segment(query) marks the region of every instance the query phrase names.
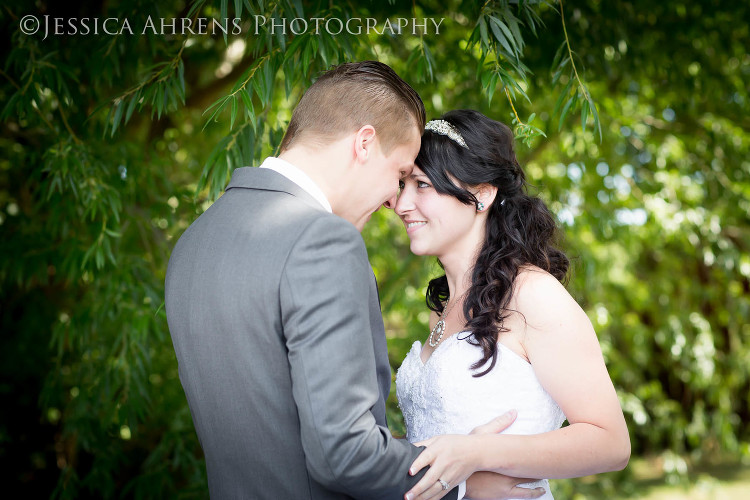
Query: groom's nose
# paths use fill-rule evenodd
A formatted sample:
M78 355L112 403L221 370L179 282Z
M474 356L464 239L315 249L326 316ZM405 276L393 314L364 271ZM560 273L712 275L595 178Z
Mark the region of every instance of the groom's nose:
M395 209L396 204L398 197L398 191L397 193L383 203L383 206L387 209Z

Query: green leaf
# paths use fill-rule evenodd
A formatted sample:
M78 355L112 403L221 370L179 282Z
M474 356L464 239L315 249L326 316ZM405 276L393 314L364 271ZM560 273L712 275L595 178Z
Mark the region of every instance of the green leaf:
M499 77L498 73L493 73L490 77L489 82L488 89L488 104L491 103L492 99L497 88L497 84Z
M509 44L506 38L502 32L500 28L502 23L494 17L490 15L490 26L494 35L496 40L500 43L506 52L506 55L510 58L516 59L515 53ZM508 29L503 26L503 28Z
M274 87L274 83L275 69L272 64L270 60L265 62L263 70L264 90L265 90L263 98L264 103L270 103L273 92Z
M558 130L558 131L562 129L562 124L567 114L569 109L573 104L576 100L577 92L570 97L563 108L559 119Z
M112 123L112 127L110 137L113 137L122 117L123 112L124 104L121 99L115 106L115 110L113 119Z
M513 35L513 39L518 50L519 56L523 49L525 44L519 25L519 20L509 11L505 11L504 18Z
M128 123L139 99L139 94L137 91L135 94L130 96L130 102L129 102L125 117L125 123Z
M239 92L240 96L242 99L246 109L249 115L251 115L254 111L254 110L251 97L249 93L246 89L244 89Z
M588 117L589 109L589 101L585 98L582 103L581 110L581 121L582 131L585 132L586 130L586 126Z
M502 32L504 36L500 37L508 41L513 45L513 49L509 51L510 55L517 59L519 54L519 47L513 35L509 29L504 23L494 16L490 16L493 24L499 28ZM498 33L495 33L496 38ZM495 32L495 30L492 31Z
M589 107L593 117L594 122L594 126L597 128L600 142L602 141L602 134L601 125L596 105L592 98L589 102Z
M322 60L325 67L327 67L330 65L327 48L326 47L326 38L323 32L318 39L318 52Z
M223 20L228 18L228 0L221 0L220 7L220 18L223 22ZM222 33L224 39L225 45L228 45L228 36L226 32Z
M181 57L178 63L178 69L179 87L181 90L182 101L184 105L185 97L185 92L184 69L184 63Z
M556 52L552 63L551 68L557 68L560 63L561 58L565 48L567 47L567 44L564 40L559 46Z
M489 42L485 16L480 16L479 21L478 20L480 29L481 39L484 45L484 46L489 47Z
M492 75L492 73L488 71L482 71L480 74L480 82L483 88L487 90L489 83L489 81ZM407 61L407 66L411 66L410 65Z
M227 103L232 97L230 96L224 96L212 104L203 114L207 113L213 109L209 117L204 125L203 130L205 130L206 126L217 119L219 114L223 111Z
M238 109L238 102L237 98L232 98L230 125L230 130L233 129L234 124L236 117Z
M152 101L153 109L157 114L158 118L161 118L161 113L163 106L164 99L163 98L163 93L158 90L158 85L154 85L151 91L153 96Z
M199 12L201 7L202 7L205 2L205 0L197 0L193 1L191 6L187 14L187 17L192 17L195 13Z
M302 2L299 0L294 0L294 5L296 12L297 17L304 18L305 16Z
M559 80L563 73L564 68L570 61L570 59L566 57L562 62L557 68L553 75L552 82L551 82L553 86L557 84ZM572 80L574 77L572 70L569 72L570 76L569 80Z
M429 76L429 81L432 82L434 78L433 68L436 64L434 59L427 44L425 43L423 38L422 46L424 53L424 60L426 69Z
M566 98L569 94L574 80L570 79L561 92L556 103L553 113L553 115L556 115L560 109L560 107Z

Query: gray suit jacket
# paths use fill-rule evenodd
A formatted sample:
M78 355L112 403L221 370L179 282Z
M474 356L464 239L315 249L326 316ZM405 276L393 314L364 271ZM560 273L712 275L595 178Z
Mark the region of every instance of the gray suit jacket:
M390 389L391 377L376 285L361 236L352 224L326 211L306 192L275 171L247 167L236 169L226 192L184 232L171 255L166 278L166 309L168 322L179 365L179 373L206 461L210 493L213 498L286 500L363 498L398 499L418 480L408 476L408 468L420 450L404 441L392 438L386 426L385 401Z

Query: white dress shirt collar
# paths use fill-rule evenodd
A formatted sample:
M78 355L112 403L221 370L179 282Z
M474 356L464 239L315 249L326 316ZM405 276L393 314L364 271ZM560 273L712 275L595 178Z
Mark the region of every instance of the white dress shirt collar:
M324 209L332 214L332 208L327 198L323 192L319 187L307 174L297 167L286 161L276 157L267 157L259 168L268 168L282 175L297 185L319 202Z

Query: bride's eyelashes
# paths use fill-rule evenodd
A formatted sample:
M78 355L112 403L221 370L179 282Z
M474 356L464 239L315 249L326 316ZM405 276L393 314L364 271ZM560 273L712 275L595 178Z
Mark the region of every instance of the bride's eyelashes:
M416 184L418 188L426 188L433 187L429 183L424 181L416 180ZM399 189L404 189L405 185L405 181L401 180L399 182Z
M427 182L418 180L415 180L417 189L425 189L432 188L431 184ZM402 193L406 186L406 184L404 180L400 180L398 183L398 192L399 196Z

